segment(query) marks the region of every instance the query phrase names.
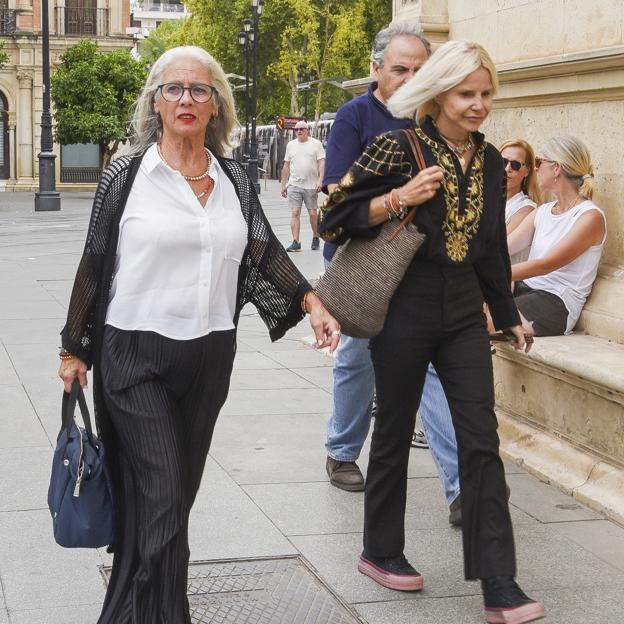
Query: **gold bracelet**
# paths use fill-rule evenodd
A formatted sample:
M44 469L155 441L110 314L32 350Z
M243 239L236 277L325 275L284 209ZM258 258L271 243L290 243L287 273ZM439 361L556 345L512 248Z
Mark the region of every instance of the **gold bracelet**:
M59 358L64 361L69 360L74 358L74 355L66 351L63 350L59 352Z

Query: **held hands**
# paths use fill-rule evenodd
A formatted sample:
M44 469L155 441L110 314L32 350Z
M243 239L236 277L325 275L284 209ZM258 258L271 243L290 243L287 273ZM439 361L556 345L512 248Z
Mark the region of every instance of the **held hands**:
M328 311L323 305L318 297L313 291L309 291L305 296L304 303L306 310L310 315L310 322L311 326L314 331L316 340L315 348L320 349L329 346L332 353L336 350L340 339L340 326L338 322Z
M443 179L443 169L438 166L433 166L422 170L406 184L397 190L401 199L407 206L414 206L422 204L431 199L435 194L439 188Z
M61 360L60 368L58 373L60 378L63 380L65 392L70 393L72 384L77 377L82 388L87 387L87 366L83 361L75 357L71 357L73 358Z

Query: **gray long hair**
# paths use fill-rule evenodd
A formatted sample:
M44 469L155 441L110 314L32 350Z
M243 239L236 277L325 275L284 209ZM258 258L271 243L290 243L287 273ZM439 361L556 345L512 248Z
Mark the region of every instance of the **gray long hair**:
M130 142L130 153L140 153L155 142L159 141L162 133L162 120L154 109L154 99L159 84L161 84L163 74L172 62L181 58L191 58L200 62L211 76L212 82L218 93L215 95L218 112L211 125L207 126L204 144L215 154L223 156L225 147L229 146L229 138L233 128L237 123L235 105L232 91L221 65L205 50L196 46L179 46L168 50L160 56L151 68L144 87L136 102L131 123L132 131Z
M378 32L373 43L371 56L371 60L376 63L381 67L383 66L386 52L389 45L394 38L400 36L411 36L415 37L421 41L425 48L429 57L431 54L431 45L428 39L424 35L420 26L414 23L406 22L395 22Z

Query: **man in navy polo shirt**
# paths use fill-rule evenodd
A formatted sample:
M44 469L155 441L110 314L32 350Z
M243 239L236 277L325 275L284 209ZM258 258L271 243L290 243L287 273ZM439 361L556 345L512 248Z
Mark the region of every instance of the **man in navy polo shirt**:
M425 63L431 51L430 44L423 36L419 27L408 23L396 23L378 32L373 45L372 57L375 82L370 85L367 93L352 100L340 108L330 132L326 153L326 164L323 184L326 192L331 192L365 149L378 135L393 130L411 126L411 120L393 118L386 106L387 99ZM326 446L328 454L326 468L331 484L346 491L359 491L364 489L364 480L356 461L369 431L374 391L374 374L367 340L354 338L343 335L336 356L334 371L334 410L328 425ZM422 422L436 420L427 427L432 453L442 479L448 503L454 501L459 495L456 442L448 407L436 372L432 369L427 379L430 393L424 393L421 408ZM323 251L326 263L330 262L337 246L326 242Z

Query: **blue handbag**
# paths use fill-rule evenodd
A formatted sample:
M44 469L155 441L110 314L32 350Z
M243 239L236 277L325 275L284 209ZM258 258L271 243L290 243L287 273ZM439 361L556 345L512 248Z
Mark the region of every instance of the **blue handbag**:
M54 537L58 544L67 548L94 548L112 545L114 533L113 488L103 443L94 435L84 394L79 382L75 380L69 394L64 391L62 406L62 424L53 458L51 479L48 494L48 504L53 520ZM76 402L80 406L84 428L78 426L75 420Z

